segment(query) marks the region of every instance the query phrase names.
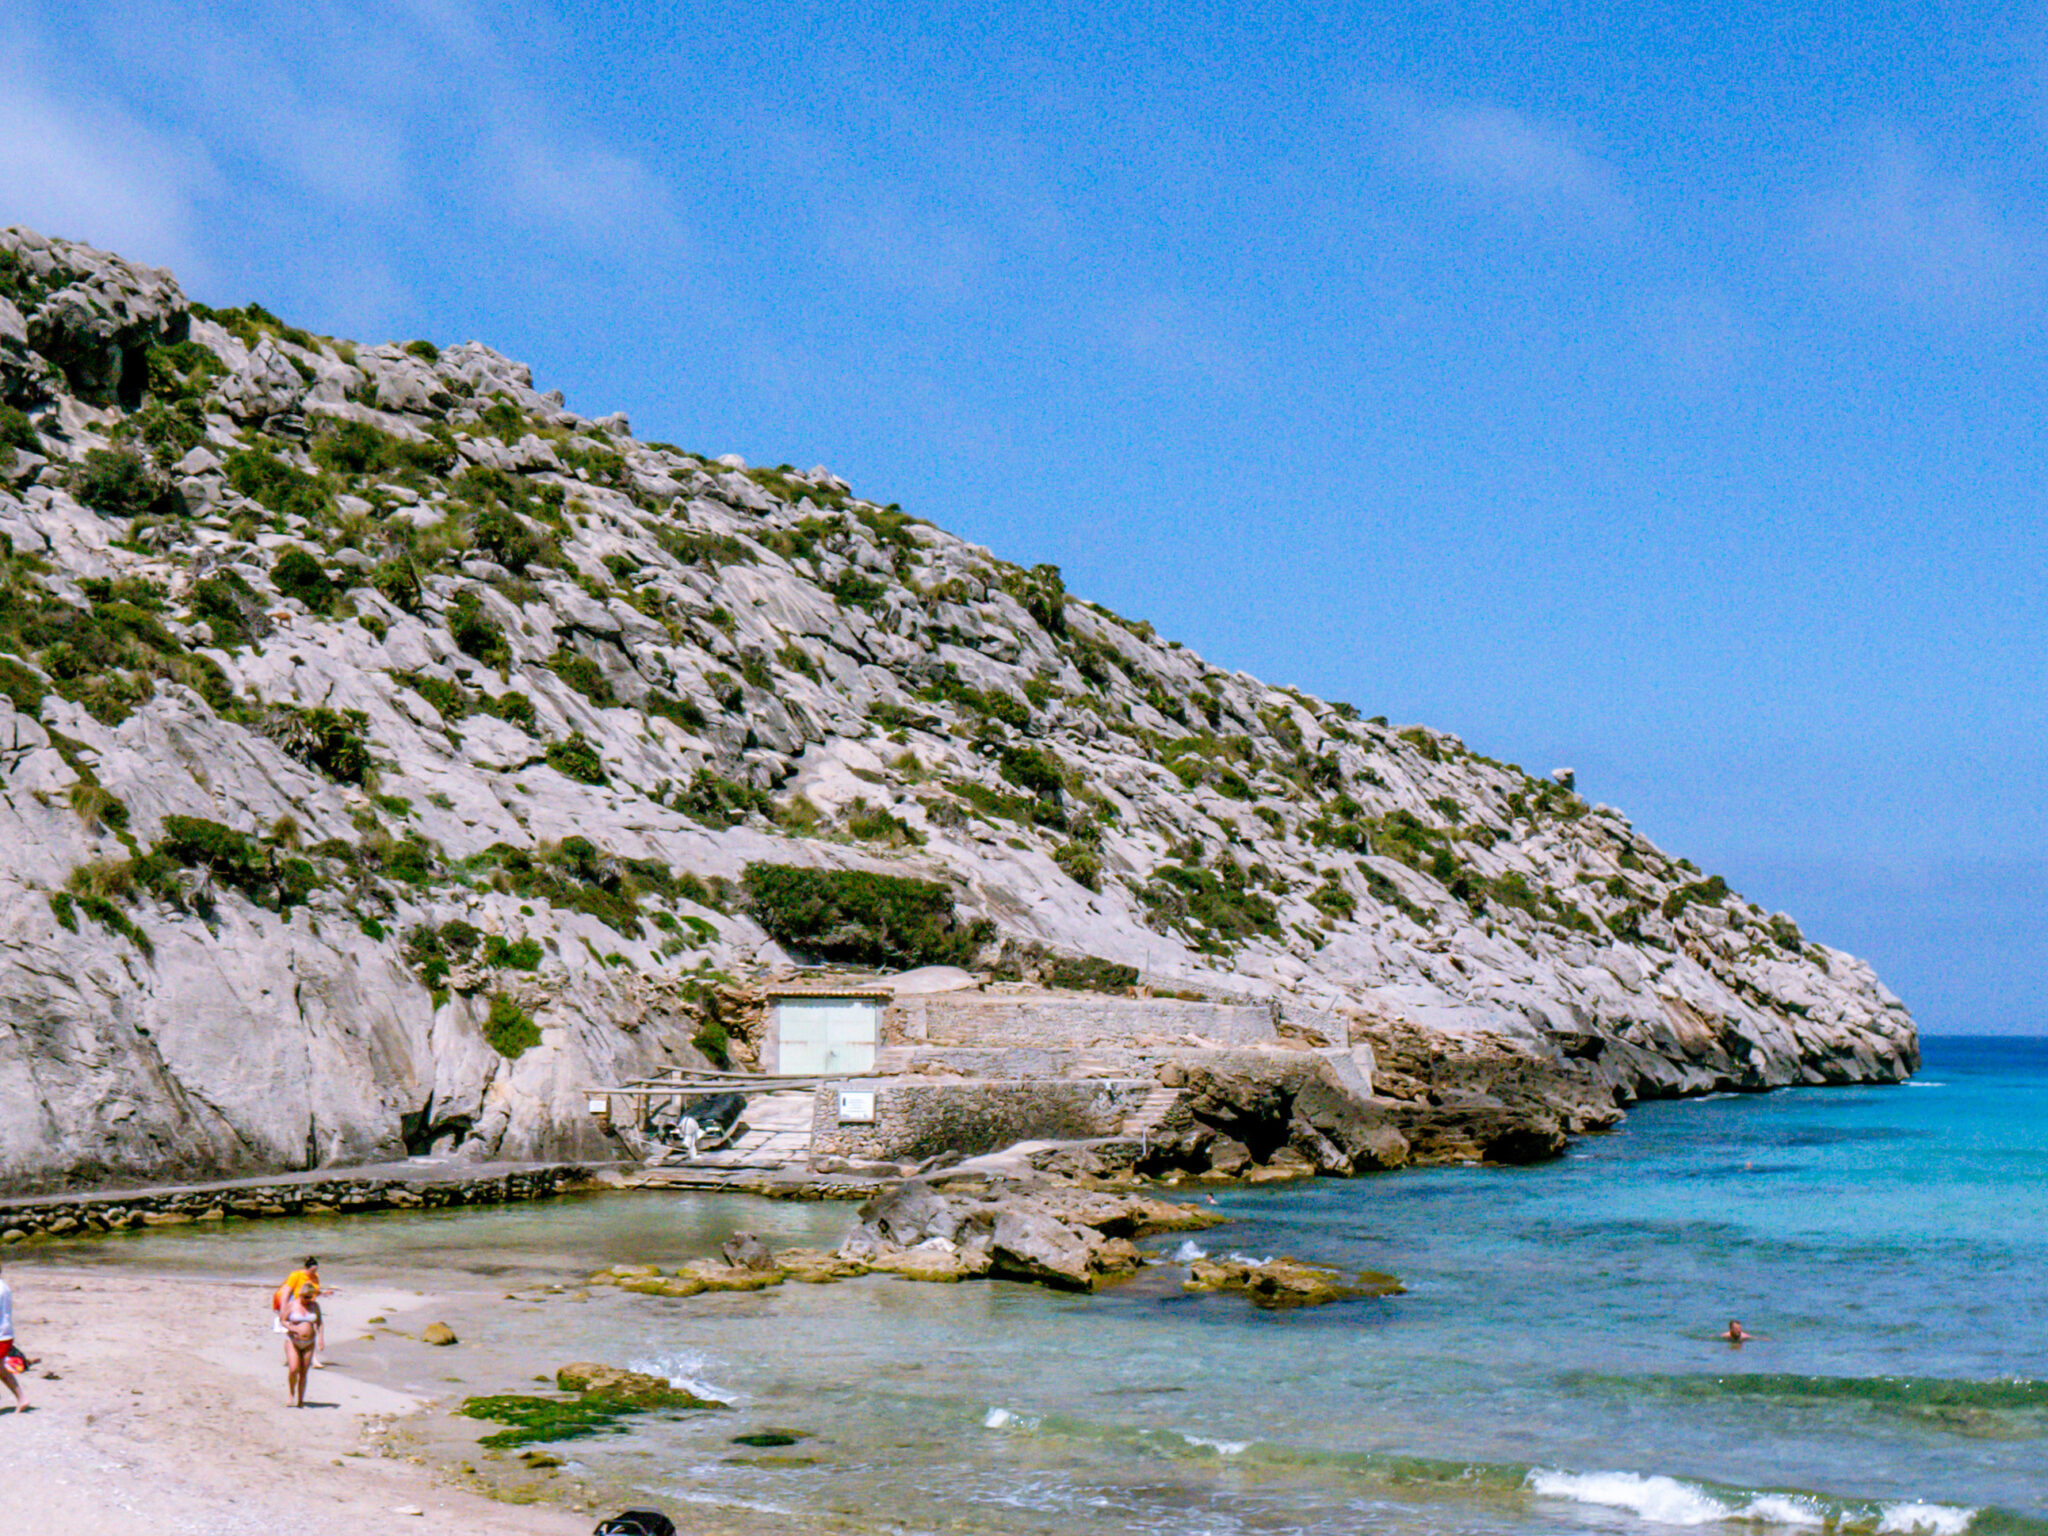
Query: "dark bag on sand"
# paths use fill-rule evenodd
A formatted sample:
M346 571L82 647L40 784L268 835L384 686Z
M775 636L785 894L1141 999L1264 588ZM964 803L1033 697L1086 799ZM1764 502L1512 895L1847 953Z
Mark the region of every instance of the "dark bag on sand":
M676 1536L676 1527L664 1513L651 1510L629 1510L598 1524L592 1536Z

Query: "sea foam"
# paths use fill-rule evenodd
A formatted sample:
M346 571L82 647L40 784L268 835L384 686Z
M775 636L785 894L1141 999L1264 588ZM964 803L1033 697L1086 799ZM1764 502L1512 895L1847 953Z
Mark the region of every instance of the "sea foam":
M1879 1533L1897 1533L1901 1536L1961 1536L1969 1527L1977 1511L1973 1509L1910 1501L1884 1505L1877 1527Z
M1529 1473L1526 1486L1538 1495L1598 1506L1628 1510L1651 1522L1677 1526L1694 1526L1730 1520L1736 1511L1697 1487L1668 1476L1615 1472L1579 1473L1538 1468Z

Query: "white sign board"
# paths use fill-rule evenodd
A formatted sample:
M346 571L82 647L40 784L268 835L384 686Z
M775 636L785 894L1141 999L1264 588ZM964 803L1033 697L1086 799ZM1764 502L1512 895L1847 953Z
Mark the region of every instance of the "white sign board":
M870 1090L839 1090L838 1095L838 1120L842 1123L873 1123L875 1119L875 1093Z

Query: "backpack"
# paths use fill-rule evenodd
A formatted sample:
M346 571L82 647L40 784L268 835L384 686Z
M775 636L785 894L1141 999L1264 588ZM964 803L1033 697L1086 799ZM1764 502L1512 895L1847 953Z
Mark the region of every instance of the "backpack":
M593 1536L677 1536L676 1527L664 1513L652 1510L628 1510L600 1523L593 1532Z

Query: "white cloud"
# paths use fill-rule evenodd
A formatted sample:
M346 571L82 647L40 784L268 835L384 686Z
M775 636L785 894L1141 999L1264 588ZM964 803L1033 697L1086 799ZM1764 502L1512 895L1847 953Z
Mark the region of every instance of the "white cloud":
M572 104L554 99L541 43L560 40L531 26L504 32L466 0L301 0L232 17L189 0L121 6L59 47L55 27L34 28L30 12L0 23L0 217L38 221L195 277L206 265L207 238L243 242L288 219L312 230L333 222L393 229L454 208L579 246L633 253L682 239L682 222L669 187L629 150L578 124ZM218 266L237 266L223 248Z
M1484 105L1423 104L1409 99L1389 99L1382 107L1402 159L1431 179L1457 187L1502 209L1550 221L1614 223L1627 218L1628 205L1615 172L1567 131L1508 108Z
M1806 201L1799 213L1808 245L1837 277L1857 291L1936 318L1980 314L2005 307L2032 288L2031 257L1997 212L1965 179L1938 171L1921 151L1909 145L1888 143L1871 150L1840 185Z
M109 105L56 100L27 76L26 54L7 37L0 38L0 166L0 224L23 224L47 235L78 239L187 274L202 266L198 202L218 181L205 151L159 137Z

